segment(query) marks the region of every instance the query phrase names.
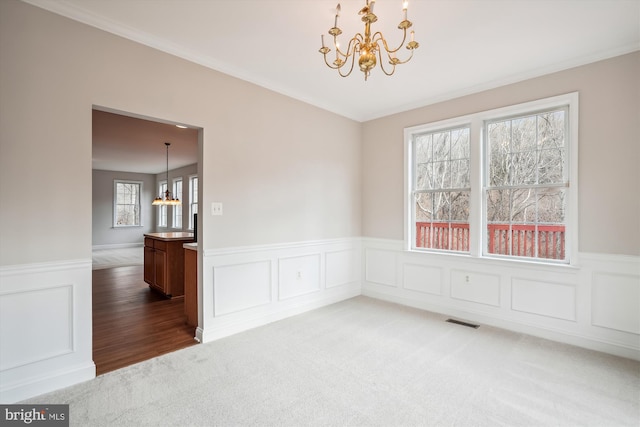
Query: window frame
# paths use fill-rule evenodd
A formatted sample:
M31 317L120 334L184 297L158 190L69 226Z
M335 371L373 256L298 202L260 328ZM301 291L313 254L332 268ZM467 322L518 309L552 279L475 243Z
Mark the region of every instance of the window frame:
M182 229L183 224L182 211L182 205L172 205L172 222L171 227L174 229ZM172 180L172 196L181 200L183 199L183 194L182 185L183 181L182 177L177 177ZM176 225L176 220L178 216L178 212L180 215L180 225ZM179 192L178 192L176 187L179 182L181 188Z
M113 186L112 209L113 207L112 226L114 228L120 228L143 227L142 199L143 189L143 182L141 181L121 179L113 179ZM118 184L133 184L138 186L138 198L137 203L139 215L138 216L139 219L138 224L128 225L122 225L117 223L117 219L118 205L117 200L118 188Z
M578 143L579 96L578 92L564 94L447 119L410 127L404 128L404 239L404 249L413 252L465 256L481 259L497 259L512 262L521 262L560 265L576 265L578 261ZM567 197L565 217L565 260L557 260L542 258L517 257L485 253L486 240L487 208L484 196L486 191L485 172L487 165L484 130L487 123L501 119L536 113L537 112L567 106L565 145L569 153L566 157L567 179ZM469 200L469 252L416 248L416 239L413 191L414 164L413 143L414 136L443 129L465 126L470 125L470 167L469 174L471 193Z
M157 212L157 227L166 228L168 227L168 205L159 205ZM165 193L168 185L168 180L163 180L158 182L158 194L160 194L160 197L164 198Z
M470 192L471 177L468 176L469 186L465 187L456 187L452 185L435 188L417 188L417 170L413 169L410 177L412 187L411 192L412 196L416 194L426 194L464 192ZM470 145L470 136L471 128L468 123L461 123L457 126L439 127L435 127L425 132L414 132L411 137L420 136L431 136L432 138L437 134L447 133L451 134L456 131L465 130L469 129L469 147ZM446 160L434 160L426 163L433 165L437 163L442 163L447 162L450 168L453 161L467 160L470 164L471 160L470 153L468 158L451 158L451 149L449 149ZM412 230L411 240L414 244L417 240L416 229L415 225L417 221L416 214L412 204L411 221L413 225ZM469 251L461 251L452 249L426 248L419 249L428 249L435 252L454 253L460 253L465 254ZM414 159L417 157L415 144L412 143L410 149L412 150L411 155ZM450 217L448 220L449 224L456 223ZM451 238L452 233L449 230L447 238ZM416 162L412 161L412 166L416 165ZM432 221L432 223L443 222L441 221ZM419 250L413 245L413 249ZM430 238L433 240L433 233ZM452 242L448 241L447 246Z
M189 175L189 211L188 216L189 214L188 225L188 230L194 230L193 218L193 214L197 212L193 212L193 207L196 206L196 211L198 206L198 195L200 191L199 186L200 184L198 175ZM196 197L194 197L193 184L193 180L197 180L196 193Z

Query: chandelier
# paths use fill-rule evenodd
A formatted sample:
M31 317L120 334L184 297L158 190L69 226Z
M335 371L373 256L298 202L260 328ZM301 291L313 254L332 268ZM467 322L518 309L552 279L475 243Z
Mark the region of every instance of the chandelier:
M166 151L166 169L167 189L164 194L164 200L161 195L153 200L152 205L181 205L181 200L172 198L169 189L169 181L168 177L169 167L169 154L168 154L170 143L165 141Z
M337 5L334 26L328 30L328 34L333 36L333 45L335 49L335 60L330 63L326 55L333 50L325 45L324 36L321 34L322 46L318 51L323 54L326 65L333 69L337 69L340 76L345 77L349 76L353 70L356 56L358 56L358 64L360 69L364 74L365 82L371 71L376 65L378 56L380 63L380 67L385 74L391 76L395 71L396 65L407 63L412 58L414 50L419 47L419 43L414 40L414 30L410 34L411 40L405 45L407 38L407 30L413 25L407 18L408 1L403 1L403 14L404 18L398 25L398 29L402 29L403 35L402 41L397 48L389 48L387 41L379 30L371 36L371 24L377 21L377 17L374 13L375 0L366 0L366 4L359 12L365 25L364 34L356 33L349 41L345 50L341 50L337 38L343 31L337 26L341 8L340 4ZM404 45L411 52L406 60L397 59L396 54ZM384 66L385 60L390 64L389 70Z

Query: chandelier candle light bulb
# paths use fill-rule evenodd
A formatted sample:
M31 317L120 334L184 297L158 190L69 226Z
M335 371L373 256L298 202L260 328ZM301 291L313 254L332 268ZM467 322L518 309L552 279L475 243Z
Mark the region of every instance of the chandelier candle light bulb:
M391 48L380 30L372 34L371 27L378 19L374 12L375 0L366 0L365 6L358 12L365 27L363 33L356 33L348 42L344 51L341 51L338 36L342 35L342 31L338 26L338 20L341 10L340 4L337 5L333 28L328 29L328 34L333 36L333 47L335 51L336 59L330 64L327 59L327 55L332 49L325 44L324 35L320 35L322 45L319 51L323 55L325 63L329 68L338 70L339 76L346 77L352 73L357 56L359 68L363 73L366 81L372 69L380 62L380 67L385 75L394 75L396 65L407 63L413 56L413 51L420 46L414 39L414 31L411 31L411 40L405 44L407 40L407 31L413 25L407 18L408 1L403 1L403 8L404 20L398 24L398 29L402 30L402 42L395 48ZM403 46L409 51L409 57L403 60L399 59L396 54ZM391 65L385 68L385 63Z

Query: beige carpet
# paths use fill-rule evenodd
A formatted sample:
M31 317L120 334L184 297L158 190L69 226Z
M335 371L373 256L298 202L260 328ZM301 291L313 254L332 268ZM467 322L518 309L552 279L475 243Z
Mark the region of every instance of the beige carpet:
M638 426L640 418L640 362L633 361L485 326L475 329L445 322L445 317L364 297L359 297L213 342L192 347L116 371L70 388L32 399L28 403L69 403L71 426L505 426Z

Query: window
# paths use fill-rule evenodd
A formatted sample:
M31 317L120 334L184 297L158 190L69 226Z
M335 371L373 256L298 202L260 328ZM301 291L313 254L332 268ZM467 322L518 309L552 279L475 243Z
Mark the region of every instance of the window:
M172 227L175 228L182 228L182 205L176 205L172 206L173 210ZM182 178L178 178L173 181L173 197L182 200Z
M470 154L469 137L470 130L468 126L458 128L415 134L413 144L415 163L414 184L416 235L416 246L426 248L468 251L469 209L470 182L469 177L469 158Z
M487 246L484 253L535 258L565 260L565 217L568 182L565 139L567 116L567 106L529 115L489 121L485 124L486 158L487 163L485 179L486 220Z
M577 156L578 96L574 93L411 128L405 130L408 197L406 231L409 250L465 253L473 256L542 261L552 263L571 263L571 248L577 248L577 203L576 194Z
M158 227L167 227L167 215L168 209L167 211L168 205L159 205L158 208ZM168 185L166 181L159 183L159 194L163 197L167 190L167 185Z
M194 229L193 218L194 214L198 213L198 176L191 176L189 179L189 202L190 200L189 209L189 229L192 230Z
M118 227L141 226L141 204L142 182L115 180L114 183L114 227Z

